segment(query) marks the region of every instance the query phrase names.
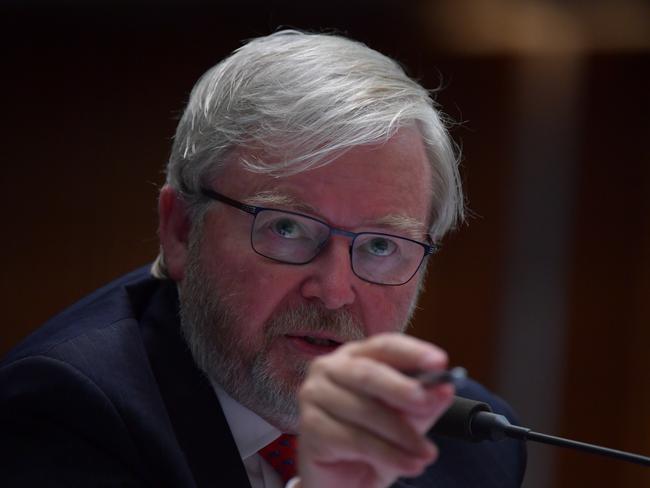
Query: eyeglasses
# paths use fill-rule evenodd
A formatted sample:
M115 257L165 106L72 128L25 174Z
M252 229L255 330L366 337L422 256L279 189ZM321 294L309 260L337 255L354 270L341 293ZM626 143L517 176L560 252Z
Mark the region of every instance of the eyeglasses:
M206 197L224 203L254 216L250 237L252 249L257 253L267 258L286 264L298 265L310 263L324 248L332 235L341 235L352 239L349 249L352 269L356 276L365 281L376 284L397 286L402 285L411 280L418 270L425 258L438 250L439 246L385 233L369 232L356 233L333 227L318 219L295 212L248 205L230 198L212 190L204 188L200 191Z

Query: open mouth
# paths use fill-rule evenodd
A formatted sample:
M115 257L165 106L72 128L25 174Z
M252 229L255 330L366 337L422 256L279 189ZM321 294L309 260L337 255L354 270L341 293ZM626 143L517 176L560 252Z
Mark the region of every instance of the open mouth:
M341 343L336 341L324 338L319 338L308 336L304 336L300 338L312 345L328 347L338 347Z
M341 342L331 339L323 337L317 337L306 335L287 335L286 337L290 339L297 347L306 352L313 354L321 354L330 352L334 350L342 344Z

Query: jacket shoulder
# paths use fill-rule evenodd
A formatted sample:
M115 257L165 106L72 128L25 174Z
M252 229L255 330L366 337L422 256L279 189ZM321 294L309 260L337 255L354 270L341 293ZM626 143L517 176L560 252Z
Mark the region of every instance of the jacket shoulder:
M3 433L3 441L0 445L0 485L5 486L101 486L159 486L166 483L176 486L193 486L192 476L178 446L156 375L151 363L152 337L162 334L165 342L165 331L175 325L175 288L173 284L149 277L148 269L142 268L113 282L77 303L49 321L10 353L0 365L0 429ZM158 321L159 316L169 317L169 324Z
M27 337L6 355L0 364L7 364L22 358L34 355L46 355L67 343L73 342L80 337L129 319L137 318L139 311L146 301L146 292L156 287L158 280L151 277L148 265L125 275L97 290L56 315Z

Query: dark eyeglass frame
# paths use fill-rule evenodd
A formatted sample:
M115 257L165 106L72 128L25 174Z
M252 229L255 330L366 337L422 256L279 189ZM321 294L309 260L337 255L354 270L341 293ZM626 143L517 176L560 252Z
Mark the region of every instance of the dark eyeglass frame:
M226 196L209 188L201 188L201 192L204 197L220 202L252 215L255 217L262 211L275 211L297 216L311 220L323 225L329 229L328 236L319 247L314 255L310 259L303 262L295 262L287 261L269 256L258 251L253 244L253 232L255 224L255 218L251 226L251 248L258 254L268 259L278 262L291 265L301 265L308 264L316 258L329 241L332 235L340 235L351 238L351 242L349 247L350 259L350 265L353 272L359 279L367 282L384 286L400 286L406 284L413 278L420 268L425 259L439 250L440 246L434 243L429 244L405 237L392 234L377 232L360 232L358 233L335 227L319 219L300 213L287 210L249 205ZM352 252L355 239L359 236L368 234L397 238L420 245L423 249L423 254L418 265L411 276L401 283L383 283L370 280L359 275L354 268Z

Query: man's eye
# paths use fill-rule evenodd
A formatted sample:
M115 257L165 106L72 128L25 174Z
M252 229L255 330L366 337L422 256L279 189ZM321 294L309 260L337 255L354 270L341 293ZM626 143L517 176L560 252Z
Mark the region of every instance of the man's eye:
M299 238L303 236L303 232L301 227L299 223L289 218L283 218L275 221L271 223L270 227L274 233L284 238L289 239L295 239Z
M365 247L368 253L377 256L383 257L392 255L396 251L397 245L391 240L386 238L376 237L368 241L365 245Z

